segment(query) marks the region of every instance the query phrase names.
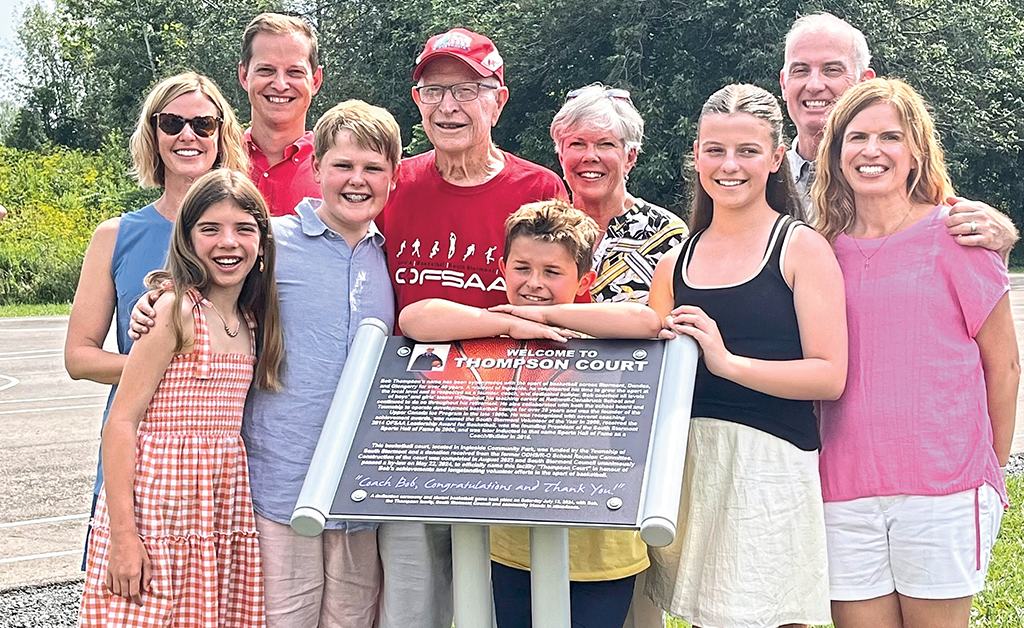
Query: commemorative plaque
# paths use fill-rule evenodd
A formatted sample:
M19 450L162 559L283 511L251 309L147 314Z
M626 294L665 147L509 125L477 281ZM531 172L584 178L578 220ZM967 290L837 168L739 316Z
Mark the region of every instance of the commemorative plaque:
M388 339L330 510L330 517L358 520L414 519L418 521L510 523L557 523L577 526L636 527L665 342L654 340L571 340L567 343L516 340L505 338L426 344L395 336Z
M378 319L365 319L357 332L292 517L292 527L301 534L318 535L327 519L618 528L639 528L644 541L653 546L667 545L674 537L698 347L688 336L667 340L571 340L566 343L501 338L429 344L402 337L388 338L388 328Z
M534 627L567 628L570 624L568 527L639 528L641 538L650 546L665 546L674 539L698 351L695 341L685 336L669 340L572 340L566 343L496 339L424 344L405 338L388 338L388 326L373 318L360 323L290 522L295 531L308 537L321 534L327 519L451 523L455 624L472 628L492 627L488 524L530 525L532 602Z

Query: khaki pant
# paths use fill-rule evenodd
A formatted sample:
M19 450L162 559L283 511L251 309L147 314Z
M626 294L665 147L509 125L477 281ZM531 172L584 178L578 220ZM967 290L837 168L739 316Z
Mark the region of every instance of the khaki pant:
M367 530L351 533L339 530L325 530L320 537L305 537L297 534L289 526L274 522L256 515L265 583L267 628L372 628L376 618L382 575L377 549L376 530Z
M384 581L379 628L451 628L453 615L452 568L452 547L450 526L407 522L385 522L380 525L378 532L379 549L384 571Z

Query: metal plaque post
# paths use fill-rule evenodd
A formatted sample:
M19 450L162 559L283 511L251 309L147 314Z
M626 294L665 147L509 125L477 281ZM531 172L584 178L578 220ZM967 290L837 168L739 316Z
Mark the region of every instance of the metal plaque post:
M317 536L323 531L360 418L380 361L389 330L385 323L375 318L366 318L361 321L357 330L328 413L304 483L291 518L291 526L298 533L305 536Z
M493 623L489 531L489 526L466 524L452 524L452 562L455 627L460 628L492 628Z
M668 545L675 539L699 345L691 337L679 336L665 343L657 402L651 427L646 473L641 490L638 519L628 518L617 525L638 525L643 542L656 547ZM389 330L381 320L364 318L357 331L290 522L297 533L311 537L321 533L328 518L346 518L330 511L339 494L339 485L367 401L376 382ZM463 521L452 521L453 587L456 625L460 628L492 628L494 624L491 578L489 526ZM531 559L531 605L534 628L571 628L568 528L562 524L530 527ZM358 483L343 489L355 504L374 497L362 487L374 485Z
M647 545L657 547L668 546L675 538L690 420L699 345L690 336L678 336L667 342L658 406L652 430L652 447L646 481L640 520L640 537Z
M571 628L571 623L569 578L569 561L568 528L562 527L531 527L530 532L530 565L532 628Z

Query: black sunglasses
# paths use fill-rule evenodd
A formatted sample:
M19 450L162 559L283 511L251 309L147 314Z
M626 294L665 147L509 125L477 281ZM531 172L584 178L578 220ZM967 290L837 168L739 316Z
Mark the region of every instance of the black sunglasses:
M215 116L198 116L188 119L176 114L168 113L157 113L152 115L156 121L156 125L160 130L169 135L177 135L182 132L187 123L197 137L210 138L219 128L222 118Z

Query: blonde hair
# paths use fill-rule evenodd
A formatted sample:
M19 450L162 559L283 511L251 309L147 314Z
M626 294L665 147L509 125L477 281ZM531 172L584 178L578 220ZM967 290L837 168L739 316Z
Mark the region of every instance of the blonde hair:
M832 110L825 128L817 159L818 168L816 178L811 190L811 196L818 213L817 230L831 242L841 233L848 231L853 224L856 213L853 192L841 170L841 153L847 127L860 112L876 104L888 104L893 108L905 133L907 145L915 163L906 184L909 198L918 203L940 204L954 191L945 166L943 152L928 108L922 97L909 85L897 79L876 78L859 83L847 90Z
M399 125L391 113L385 109L356 99L350 99L335 106L323 114L314 127L314 154L317 160L321 160L334 144L337 134L344 130L350 131L359 147L379 153L387 158L393 167L397 166L401 156L401 137Z
M238 300L238 308L254 317L258 326L256 337L256 353L259 359L255 379L257 386L266 390L279 390L281 386L280 369L284 352L284 342L280 316L278 291L275 276L276 242L271 229L268 208L261 194L245 173L224 169L207 173L195 181L186 195L174 227L165 270L153 271L144 278L148 288L155 289L168 279L172 282L175 296L173 312L179 312L186 293L193 288L205 294L210 282L209 273L195 252L192 236L193 229L210 207L226 200L255 219L259 230L262 254L245 279ZM173 316L172 325L176 338L176 352L185 346L181 317Z
M507 262L513 241L520 237L528 237L544 242L553 242L564 246L576 263L579 279L592 269L593 249L600 231L597 223L583 212L560 200L550 200L525 204L505 221L505 232L504 256Z
M248 156L242 144L243 131L230 105L211 78L192 72L188 72L165 78L153 87L144 101L137 124L129 143L134 167L133 172L143 187L163 187L165 183L164 164L159 154L155 116L177 98L190 93L199 92L213 104L222 120L219 128L217 141L218 153L213 168L225 168L242 172L248 172Z
M249 23L244 31L240 64L247 69L253 55L253 43L257 35L262 34L288 35L293 34L299 34L307 40L309 47L308 60L311 72L315 72L319 66L318 39L317 33L309 23L300 18L276 13L260 13Z

